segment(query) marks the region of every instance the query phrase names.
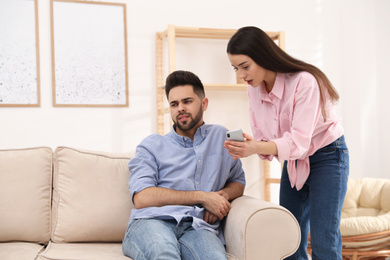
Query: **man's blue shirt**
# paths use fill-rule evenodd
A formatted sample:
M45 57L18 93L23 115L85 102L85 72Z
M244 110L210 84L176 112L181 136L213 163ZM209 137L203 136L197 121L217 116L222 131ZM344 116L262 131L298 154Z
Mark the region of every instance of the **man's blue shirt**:
M135 157L131 159L128 166L130 170L129 189L133 199L134 194L143 190L149 187L160 187L184 191L194 191L198 190L207 192L220 190L225 187L228 182L237 182L245 185L245 177L240 159L235 160L229 155L224 147L226 128L218 125L209 125L203 124L195 133L193 142L190 138L178 135L174 130L163 136L156 134L151 135L144 139L137 147ZM176 219L179 223L183 217L193 217L193 223L192 225L194 229L208 229L218 234L220 220L213 224L209 224L203 220L205 210L200 205L188 206L174 206L152 207L132 210L130 220L142 218Z

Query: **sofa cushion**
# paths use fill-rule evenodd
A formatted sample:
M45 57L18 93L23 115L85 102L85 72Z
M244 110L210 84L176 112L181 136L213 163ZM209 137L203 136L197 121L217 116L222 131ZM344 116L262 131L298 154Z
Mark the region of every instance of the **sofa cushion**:
M122 248L121 243L56 243L50 242L45 251L38 256L37 260L56 260L60 259L73 260L133 260L130 258L125 256L122 252Z
M51 200L52 178L52 152L51 148L45 147L38 147L36 148L18 149L0 150L0 242L13 241L19 241L48 243L50 236Z
M129 171L127 166L130 159L130 154L118 154L83 150L65 147L58 147L54 153L53 194L52 227L52 241L57 242L121 242L127 227L131 209L133 207L128 188L128 183Z
M0 259L3 260L9 260L30 259L36 259L36 257L44 248L44 246L39 244L26 242L9 242L5 243L0 243Z

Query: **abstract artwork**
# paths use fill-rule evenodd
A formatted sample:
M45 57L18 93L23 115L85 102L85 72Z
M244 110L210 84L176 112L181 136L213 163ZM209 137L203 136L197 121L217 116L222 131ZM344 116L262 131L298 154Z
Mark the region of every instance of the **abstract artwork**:
M29 106L36 107L40 106L39 64L39 60L37 4L35 0L0 0L0 106Z
M53 106L128 106L127 48L126 31L126 4L96 2L53 0L51 2L52 56L53 94Z

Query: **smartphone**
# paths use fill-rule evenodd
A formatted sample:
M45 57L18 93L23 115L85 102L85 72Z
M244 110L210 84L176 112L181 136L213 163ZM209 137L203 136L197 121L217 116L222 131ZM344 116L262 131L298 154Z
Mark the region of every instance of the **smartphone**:
M226 133L226 139L229 140L234 141L238 141L243 142L244 140L243 131L240 129L236 130L228 131Z

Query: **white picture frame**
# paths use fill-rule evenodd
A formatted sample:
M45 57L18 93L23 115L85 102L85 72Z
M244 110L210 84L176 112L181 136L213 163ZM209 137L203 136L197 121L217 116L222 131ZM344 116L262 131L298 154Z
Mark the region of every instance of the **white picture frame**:
M129 105L128 88L127 36L126 29L126 5L118 3L95 2L56 0L51 0L52 59L53 101L53 106L74 106L81 107L85 106L100 107L124 107Z
M0 3L0 95L0 107L40 107L40 85L39 46L38 13L37 0L1 0Z

